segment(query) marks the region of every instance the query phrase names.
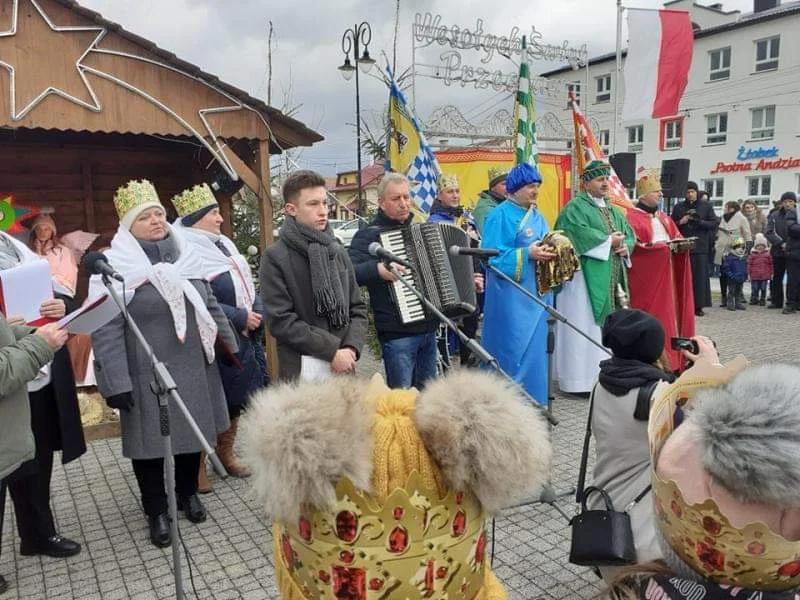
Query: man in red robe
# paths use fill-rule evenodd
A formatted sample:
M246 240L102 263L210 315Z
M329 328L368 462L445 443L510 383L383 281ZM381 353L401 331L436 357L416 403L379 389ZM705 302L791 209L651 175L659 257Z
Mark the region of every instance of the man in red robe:
M640 168L637 174L636 189L638 200L636 207L627 211L626 217L635 234L636 242L631 259L632 265L629 271L630 306L647 312L659 320L666 333L666 349L672 370L681 371L685 364L680 352L671 350L670 337L692 337L695 332L694 302L688 246L675 241L683 238L670 216L658 208L662 195L659 171Z

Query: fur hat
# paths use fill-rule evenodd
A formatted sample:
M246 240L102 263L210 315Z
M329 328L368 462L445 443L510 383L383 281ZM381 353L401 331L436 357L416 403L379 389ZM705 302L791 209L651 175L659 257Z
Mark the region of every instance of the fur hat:
M388 389L377 374L370 382L342 376L321 383L294 383L272 387L254 396L240 426L244 459L253 472L251 483L273 524L273 546L277 585L284 600L351 598L367 598L367 589L385 594L375 597L410 598L445 597L455 600L504 600L505 590L492 573L486 557L486 516L540 491L548 477L551 455L548 428L540 412L525 401L517 387L481 371L461 370L429 384L424 391Z
M683 575L753 590L778 591L796 588L800 585L800 403L800 367L785 365L765 365L744 369L746 362L739 360L725 369L704 364L688 371L653 402L648 426L655 469L653 479L656 519L668 564ZM686 410L684 423L675 425L676 408L684 402Z

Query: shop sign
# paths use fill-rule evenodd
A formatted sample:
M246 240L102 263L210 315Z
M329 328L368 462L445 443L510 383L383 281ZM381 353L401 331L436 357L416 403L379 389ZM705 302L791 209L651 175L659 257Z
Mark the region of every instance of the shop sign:
M747 148L743 145L738 148L736 160L731 162L719 161L709 173L713 174L755 171L800 169L800 157L780 157L778 147L774 146L767 148L762 147L754 148Z

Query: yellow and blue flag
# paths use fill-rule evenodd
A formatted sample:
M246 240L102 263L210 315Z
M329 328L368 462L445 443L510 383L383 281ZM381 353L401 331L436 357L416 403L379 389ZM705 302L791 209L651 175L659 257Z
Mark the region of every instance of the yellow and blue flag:
M419 211L428 214L437 194L436 183L441 172L434 154L425 139L420 123L409 107L405 96L398 86L391 70L387 67L390 84L389 113L389 129L387 133L386 170L404 173L412 183L411 195Z

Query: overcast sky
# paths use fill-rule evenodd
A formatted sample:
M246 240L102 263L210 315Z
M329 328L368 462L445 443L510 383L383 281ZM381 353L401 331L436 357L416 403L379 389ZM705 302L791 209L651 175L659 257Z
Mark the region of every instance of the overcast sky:
M365 19L372 27L371 55L383 66L382 51L392 59L396 4L394 0L291 0L78 0L83 5L182 58L265 101L267 93L268 21L273 23L272 62L272 105L279 107L299 107L294 116L322 134L327 139L295 156L300 167L317 169L327 175L355 167L356 160L355 124L355 82L344 80L336 69L343 62L342 33ZM401 72L412 64L411 30L415 12L441 14L441 24L475 30L477 19L483 19L483 33L507 36L515 25L521 34L529 34L532 25L542 34L542 43L561 45L567 39L572 47L587 45L590 57L615 50L615 0L507 0L492 2L469 0L401 0L397 48L397 71ZM502 107L512 111L513 101L509 94L445 85L442 81L417 77L416 98L418 116L426 121L437 106L454 103L475 125ZM387 103L387 87L375 78L360 78L361 114L374 123ZM448 48L434 44L416 53L416 63L439 64ZM724 9L752 12L752 0L722 0ZM483 66L508 72L517 70L509 60L499 57ZM481 67L481 54L474 50L462 50L462 63ZM623 4L644 8L659 8L662 3L657 0L639 0ZM542 72L561 65L545 63L533 66L533 72Z

